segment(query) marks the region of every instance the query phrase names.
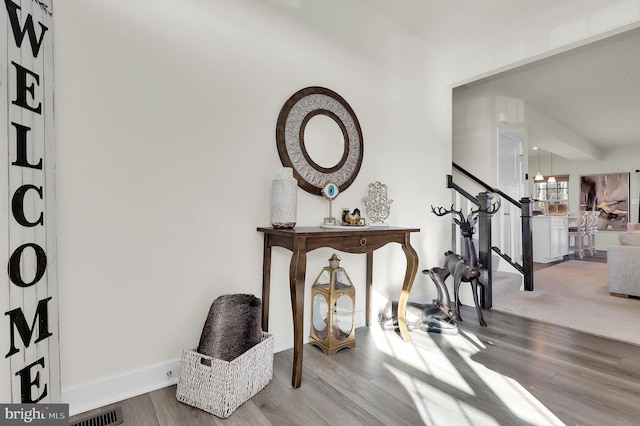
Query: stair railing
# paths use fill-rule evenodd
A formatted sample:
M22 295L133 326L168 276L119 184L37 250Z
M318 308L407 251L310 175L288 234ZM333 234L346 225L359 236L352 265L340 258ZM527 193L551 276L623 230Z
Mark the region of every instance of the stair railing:
M492 273L491 250L497 254L522 274L526 291L533 291L534 287L533 274L533 248L532 225L532 200L528 197L524 197L517 201L501 190L493 188L475 176L453 162L452 167L457 170L477 184L486 190L475 197L454 182L452 175L447 175L447 187L454 190L463 197L481 209L486 209L490 206L494 194L499 195L504 201L517 207L521 211L522 253L521 263L502 252L500 248L492 245L492 236L491 223L492 215L480 214L478 220L478 260L481 265L481 274L480 279L482 308L489 309L492 305Z

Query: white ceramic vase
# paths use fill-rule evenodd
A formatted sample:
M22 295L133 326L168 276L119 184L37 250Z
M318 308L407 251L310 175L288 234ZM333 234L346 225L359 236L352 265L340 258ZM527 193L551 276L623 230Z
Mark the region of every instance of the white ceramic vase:
M293 174L293 169L288 167L282 167L272 182L272 194L271 217L272 226L276 228L292 229L296 224L297 208L297 191L298 183Z

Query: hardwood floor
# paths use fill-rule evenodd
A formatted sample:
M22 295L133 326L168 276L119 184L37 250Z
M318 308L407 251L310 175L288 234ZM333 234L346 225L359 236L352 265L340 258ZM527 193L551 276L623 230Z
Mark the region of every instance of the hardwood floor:
M276 353L274 359L273 381L226 420L175 401L175 386L162 389L115 404L122 407L125 425L145 426L254 425L541 425L637 425L640 414L640 347L610 340L494 311L484 311L489 327L483 328L478 325L474 309L464 306L459 335L441 335L413 330L411 343L404 342L394 331L383 331L377 326L358 328L356 348L342 350L330 358L313 346L305 345L302 386L296 390L291 387L292 350ZM100 409L71 418L72 422L91 416Z

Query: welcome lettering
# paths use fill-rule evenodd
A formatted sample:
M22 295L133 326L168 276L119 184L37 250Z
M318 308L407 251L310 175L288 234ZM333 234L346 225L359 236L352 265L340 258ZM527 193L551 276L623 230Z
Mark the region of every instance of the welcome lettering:
M13 357L31 345L46 340L53 335L49 327L49 303L53 298L49 296L39 300L30 322L23 307L14 307L4 313L8 326L9 346L4 359ZM25 289L37 285L45 276L47 268L47 257L45 249L35 242L26 242L15 248L9 258L8 267L9 285L19 289ZM19 109L23 114L13 114L17 117L25 117L24 113L42 115L42 95L41 76L26 66L18 59L12 58L9 69L13 74L15 96L11 100L9 108ZM32 14L27 14L22 25L20 20L25 14L20 5L10 0L4 0L15 45L19 50L27 39L32 58L37 58L47 35L48 28L41 22L35 23ZM45 356L37 359L26 360L15 374L20 382L20 398L22 403L36 403L48 395L47 383L41 379L41 373L49 364ZM11 218L23 228L44 228L46 221L46 213L44 209L36 213L35 217L28 217L25 207L25 197L35 197L40 200L44 200L45 188L34 183L23 183L14 192L11 198ZM43 144L45 140L31 140L32 129L23 123L11 121L13 140L8 141L15 146L15 157L11 159L10 167L24 168L43 173L43 158L30 158L30 152L36 152L31 145L39 143ZM28 273L28 277L23 276L21 269L25 253L35 257L34 271Z

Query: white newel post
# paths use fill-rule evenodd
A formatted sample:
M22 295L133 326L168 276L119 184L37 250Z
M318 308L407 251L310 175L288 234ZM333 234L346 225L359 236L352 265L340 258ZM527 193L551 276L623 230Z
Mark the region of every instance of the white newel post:
M0 259L3 266L0 300L1 313L0 317L0 403L60 403L60 380L55 199L55 153L53 101L53 15L52 0L3 0L1 8L0 63L0 128L2 132L0 156Z

